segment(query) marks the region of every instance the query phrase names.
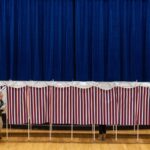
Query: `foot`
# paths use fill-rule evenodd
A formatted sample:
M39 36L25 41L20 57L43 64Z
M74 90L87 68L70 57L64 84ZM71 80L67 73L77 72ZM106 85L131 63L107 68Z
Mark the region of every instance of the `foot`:
M102 141L105 141L106 138L106 134L103 134L102 137Z
M99 141L100 140L102 139L102 135L100 133L98 136Z
M99 133L98 137L99 141L101 139L101 135Z

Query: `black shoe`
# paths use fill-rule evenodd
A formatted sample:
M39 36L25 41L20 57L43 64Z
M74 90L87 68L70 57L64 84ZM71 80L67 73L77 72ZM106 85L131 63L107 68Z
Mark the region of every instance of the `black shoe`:
M105 139L103 135L101 140L104 141L105 141Z
M100 133L98 136L99 141L100 140L102 139L102 135Z
M102 137L102 141L105 141L106 138L106 134L103 134Z

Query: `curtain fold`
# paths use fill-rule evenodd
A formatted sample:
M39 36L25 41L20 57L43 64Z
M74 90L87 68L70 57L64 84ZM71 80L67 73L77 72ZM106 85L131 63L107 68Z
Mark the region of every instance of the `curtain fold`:
M137 119L138 121L137 117L138 109L137 107L139 106L140 94L139 87L131 88L132 89L118 87L116 90L117 90L117 98L118 104L117 108L118 114L117 122L118 120L117 124L120 125L137 125Z
M6 113L8 120L8 124L19 125L27 124L28 122L28 110L27 93L27 87L19 88L17 88L7 87L7 113Z
M49 102L48 97L49 92L48 87L41 88L29 87L29 111L30 123L33 124L42 124L47 122L47 116L49 116L48 110L47 108L47 104L49 104L49 105L48 109L49 108L50 110L51 106ZM49 120L48 120L49 122L51 121Z
M1 0L0 3L0 80L50 80L67 81L78 80L86 81L90 80L97 81L123 81L150 81L150 73L149 69L150 63L149 59L150 53L150 0L78 0Z

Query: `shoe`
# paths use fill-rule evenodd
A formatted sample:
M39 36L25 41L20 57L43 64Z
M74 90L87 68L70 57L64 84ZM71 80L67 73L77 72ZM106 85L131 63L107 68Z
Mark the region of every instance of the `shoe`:
M102 137L102 141L105 141L106 138L106 134L103 134Z
M102 135L100 133L98 136L99 141L100 140L102 139Z

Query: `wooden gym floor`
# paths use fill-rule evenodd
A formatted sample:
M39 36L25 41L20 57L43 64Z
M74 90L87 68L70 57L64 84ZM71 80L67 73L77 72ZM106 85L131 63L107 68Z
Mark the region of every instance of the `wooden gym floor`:
M90 144L68 143L62 143L64 144L58 143L0 143L0 150L150 150L150 145L148 144Z
M98 132L96 131L95 138L97 139L93 140L93 135L92 131L74 131L73 134L73 139L71 139L71 132L67 130L68 131L62 130L63 131L53 130L52 132L52 136L50 140L49 134L50 136L49 131L41 130L31 130L30 133L30 140L27 139L28 134L27 130L18 130L12 129L8 132L9 137L7 140L6 135L6 130L4 129L2 133L3 134L3 138L0 142L0 150L49 150L53 149L58 150L93 150L99 149L102 150L129 150L150 150L150 130L148 129L143 129L139 131L139 140L137 141L136 131L132 130L119 130L118 133L118 138L116 142L115 135L115 131L109 130L107 133L107 137L105 141L100 141L98 138Z

